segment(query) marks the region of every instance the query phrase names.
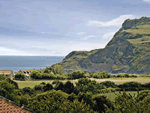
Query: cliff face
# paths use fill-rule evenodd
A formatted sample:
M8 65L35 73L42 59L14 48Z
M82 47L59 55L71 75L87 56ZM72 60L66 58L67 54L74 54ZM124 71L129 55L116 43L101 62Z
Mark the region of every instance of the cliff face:
M113 73L118 73L122 72L131 73L139 73L150 72L150 18L145 17L141 17L143 18L130 20L131 19L126 20L122 25L122 28L116 33L112 39L106 46L104 49L98 49L91 51L74 51L68 54L62 62L63 67L66 71L71 70L69 71L79 70L100 71L105 71Z

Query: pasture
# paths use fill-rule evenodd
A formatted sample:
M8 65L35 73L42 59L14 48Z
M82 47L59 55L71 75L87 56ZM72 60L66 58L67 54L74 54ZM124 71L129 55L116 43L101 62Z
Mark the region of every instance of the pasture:
M133 81L143 83L141 84L150 82L150 78L139 77L137 78L116 78L102 79L97 79L91 78L91 80L96 80L98 83L106 81L111 81L116 83L114 84L118 84L116 85L121 84L127 82ZM18 83L19 87L20 88L29 87L33 88L34 86L39 84L43 82L47 83L51 83L55 80L45 80L31 81L22 81L14 80ZM71 82L75 84L75 82L79 81L77 79L75 80L70 80ZM59 81L65 82L68 80L61 80Z

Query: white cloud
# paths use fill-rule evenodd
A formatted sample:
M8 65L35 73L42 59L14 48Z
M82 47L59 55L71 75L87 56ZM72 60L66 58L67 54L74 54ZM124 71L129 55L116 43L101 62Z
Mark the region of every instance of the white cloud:
M88 40L86 39L97 37L93 35L88 35L90 36L87 36L83 38L80 39L84 40Z
M115 33L116 32L108 32L110 33L106 33L103 35L103 39L111 39Z
M90 26L103 27L107 27L114 26L118 27L121 26L124 21L125 20L130 18L131 19L136 18L132 15L123 15L119 16L119 17L107 22L105 22L94 20L90 20L87 25Z
M87 33L85 32L81 32L77 33L77 35L83 35Z
M34 54L30 54L26 53L23 51L16 50L2 47L0 47L0 55L14 55L25 56L29 56Z
M150 3L150 0L144 0L142 1Z

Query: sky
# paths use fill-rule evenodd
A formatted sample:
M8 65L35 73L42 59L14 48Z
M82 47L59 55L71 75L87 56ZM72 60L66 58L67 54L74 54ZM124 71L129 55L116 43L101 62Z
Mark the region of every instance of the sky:
M89 51L95 49L104 48L108 42L112 39L114 34L121 28L123 22L127 19L131 19L143 17L143 16L150 17L150 0L0 0L0 55L23 56L65 56L72 51L82 51L84 50Z

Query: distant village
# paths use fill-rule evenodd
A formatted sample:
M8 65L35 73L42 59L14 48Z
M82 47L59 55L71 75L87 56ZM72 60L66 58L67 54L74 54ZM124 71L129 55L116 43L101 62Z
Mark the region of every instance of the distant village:
M12 71L14 70L0 70L0 74L5 75L5 76L10 78L13 79L15 75L16 74ZM34 70L19 70L19 72L23 73L26 77L27 80L29 78L29 74Z

